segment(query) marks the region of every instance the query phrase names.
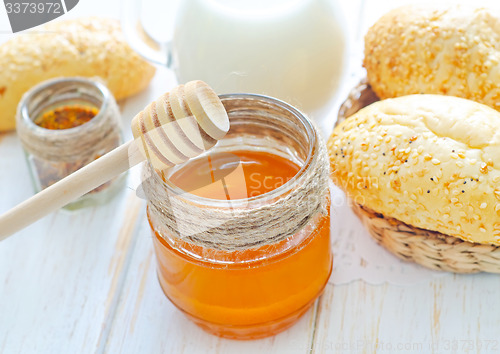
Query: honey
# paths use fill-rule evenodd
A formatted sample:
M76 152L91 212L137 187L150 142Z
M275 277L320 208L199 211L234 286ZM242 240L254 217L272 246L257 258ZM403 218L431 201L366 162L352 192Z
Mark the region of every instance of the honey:
M301 169L295 163L282 157L265 152L245 151L236 151L229 154L210 154L205 158L195 159L186 166L171 176L170 181L180 188L198 196L206 198L225 200L251 198L266 193L279 187L294 176ZM224 188L220 188L222 184L216 183L215 176L224 176ZM210 182L197 188L200 180ZM240 165L243 170L243 174L236 172ZM231 196L227 195L225 190L231 191Z
M276 244L240 251L210 250L178 240L171 245L159 234L155 232L154 245L159 265L158 272L161 285L165 293L175 305L208 331L221 336L248 339L272 335L290 326L307 310L325 286L331 272L332 258L330 250L330 215L321 217L313 229L308 228ZM214 154L211 158L198 159L189 163L169 178L171 182L184 189L189 189L201 179L211 178L214 182L191 191L197 196L215 199L238 199L261 195L281 186L298 172L299 167L288 159L264 152L246 151L235 151L230 155L239 157L231 160L231 156ZM223 175L226 188L212 178L216 174ZM244 179L235 167L235 164L242 165ZM217 172L209 167L220 166ZM228 196L224 190L233 192ZM224 174L224 169L232 171ZM188 254L178 250L188 250Z
M310 308L327 284L332 268L328 182L329 166L326 148L313 124L299 111L283 102L270 97L248 94L231 94L219 96L229 116L230 130L207 154L163 171L155 171L151 164L144 165L141 189L147 200L147 215L152 230L159 282L166 296L188 317L210 333L233 339L252 339L273 335L291 326Z

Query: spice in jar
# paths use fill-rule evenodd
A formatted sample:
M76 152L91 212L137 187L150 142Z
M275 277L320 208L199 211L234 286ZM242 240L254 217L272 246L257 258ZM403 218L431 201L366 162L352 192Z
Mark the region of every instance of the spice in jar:
M79 127L93 119L99 113L99 109L87 102L73 103L52 108L44 112L34 120L34 123L41 128L52 130L64 130ZM42 189L43 189L57 182L63 178L83 167L92 161L84 160L68 162L59 164L55 169L53 163L41 160L34 160L34 164L36 168L40 173L38 174ZM89 192L89 194L100 192L108 187L111 182L107 182ZM93 161L103 155L101 154L96 154L92 159ZM118 137L115 137L116 145L119 145Z
M99 111L96 107L85 105L74 104L55 108L43 113L43 114L34 120L35 124L46 129L57 130L74 128L88 122L97 115Z
M43 113L33 122L40 127L51 130L63 130L77 127L88 122L98 114L99 110L93 106L81 104L73 104L54 108ZM39 175L42 188L45 188L59 181L62 177L68 175L84 166L83 162L70 162L60 165L58 168L54 169L51 164L43 161L34 161L37 171L44 171ZM93 190L89 193L96 193L107 187L109 181Z
M18 107L16 119L17 132L23 146L36 191L44 189L55 183L117 147L121 144L120 114L116 103L112 95L106 87L97 81L84 78L60 78L46 81L34 87L25 94ZM118 191L123 183L123 176L104 184L66 206L66 210L104 203Z

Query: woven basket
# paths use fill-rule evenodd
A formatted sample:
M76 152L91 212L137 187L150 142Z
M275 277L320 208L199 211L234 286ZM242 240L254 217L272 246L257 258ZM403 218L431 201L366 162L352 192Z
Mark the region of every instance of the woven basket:
M385 216L365 207L352 202L352 208L374 239L399 258L417 263L431 269L461 273L472 273L481 272L500 273L500 246L472 243L447 235L438 232L417 228L406 224L396 219ZM351 92L339 109L337 124L344 120L362 108L374 102L379 100L364 78Z

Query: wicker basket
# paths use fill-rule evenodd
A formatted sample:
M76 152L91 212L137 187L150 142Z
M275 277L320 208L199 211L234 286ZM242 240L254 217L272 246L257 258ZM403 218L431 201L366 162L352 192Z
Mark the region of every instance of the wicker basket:
M376 241L398 257L408 261L412 261L431 269L461 273L470 273L483 272L500 273L500 246L472 243L433 231L417 228L406 224L396 219L385 216L358 204L352 202L353 210ZM365 79L364 79L351 91L348 97L339 109L337 124L344 120L362 108L374 102L379 100Z

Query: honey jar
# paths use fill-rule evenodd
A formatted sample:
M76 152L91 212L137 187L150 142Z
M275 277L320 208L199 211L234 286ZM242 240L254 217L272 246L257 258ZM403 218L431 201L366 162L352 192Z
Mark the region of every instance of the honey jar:
M227 135L208 153L167 170L155 171L150 164L144 167L142 189L147 199L147 214L152 231L159 281L164 292L174 305L197 324L209 332L224 337L238 339L253 339L273 335L291 326L310 308L327 284L332 268L332 256L330 242L330 205L328 185L329 170L325 146L313 124L300 112L284 102L265 96L246 94L220 95L229 116L231 127Z
M75 78L59 78L46 81L34 87L24 95L18 106L16 118L16 128L24 150L35 191L39 192L122 144L119 109L110 91L100 82L85 78L73 77ZM121 176L99 187L64 207L70 210L103 203L110 199L122 186L125 179Z

